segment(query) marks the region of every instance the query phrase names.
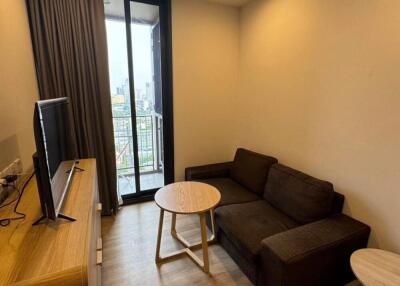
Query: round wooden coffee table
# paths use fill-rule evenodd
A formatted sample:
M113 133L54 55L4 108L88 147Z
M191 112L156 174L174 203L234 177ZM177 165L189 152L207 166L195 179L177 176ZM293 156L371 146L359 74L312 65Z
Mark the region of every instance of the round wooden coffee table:
M205 183L195 182L180 182L168 185L160 189L155 196L155 202L160 208L160 215L157 242L156 255L156 263L160 263L184 254L186 254L199 266L207 273L209 272L208 243L213 242L215 238L214 225L214 217L213 208L219 203L221 196L218 190L214 187ZM176 231L176 214L198 214L200 218L201 234L201 242L191 245L180 235ZM160 249L163 225L164 211L172 213L171 233L173 237L179 241L185 248L181 250L162 257L160 255ZM212 236L208 241L207 237L206 220L205 216L209 212L211 216ZM199 247L200 245L203 251L203 262L195 255L192 250Z
M367 286L380 285L391 286L400 285L400 255L391 252L378 249L367 248L358 250L353 253L350 260L352 268L357 278L362 284Z

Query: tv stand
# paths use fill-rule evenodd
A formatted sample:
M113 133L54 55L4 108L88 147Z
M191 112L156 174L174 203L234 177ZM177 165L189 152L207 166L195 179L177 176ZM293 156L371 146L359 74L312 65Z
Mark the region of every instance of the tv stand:
M82 168L74 166L73 169L80 172L86 171ZM71 169L69 170L67 170L66 173L69 173L73 170Z
M57 217L58 218L66 220L72 222L76 221L76 219L72 217L65 215L61 213L59 213ZM43 216L33 223L32 226L35 226L40 224L43 220L48 219L47 217L43 215Z
M59 213L58 216L58 218L61 218L65 220L73 222L74 221L76 221L76 219L72 217L65 215L61 213Z
M55 223L42 219L39 226L31 226L42 214L39 196L35 180L31 180L24 191L18 211L27 214L24 223L12 222L6 227L0 227L0 285L37 285L46 286L63 285L96 286L101 285L102 252L103 246L101 235L101 206L99 199L96 166L96 161L92 159L80 160L79 167L83 168L86 172L76 172L72 181L62 209L62 215L68 217L64 214L70 215L77 220L72 223L64 221L65 217L58 216L59 222ZM0 212L4 216L13 216L13 209L2 208Z

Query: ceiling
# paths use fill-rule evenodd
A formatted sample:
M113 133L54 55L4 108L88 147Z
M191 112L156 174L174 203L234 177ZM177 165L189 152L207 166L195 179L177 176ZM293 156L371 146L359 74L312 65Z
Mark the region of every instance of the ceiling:
M206 1L212 2L219 3L227 5L239 7L244 5L253 0L208 0Z
M131 2L131 16L133 22L146 23L154 23L158 21L159 15L159 11L157 6L140 3L136 2ZM124 0L104 0L105 6L105 13L106 17L118 19L124 19Z
M132 6L133 10L131 10L132 17L134 22L139 22L152 23L156 22L159 16L156 6L134 2L133 1ZM107 17L112 18L124 18L124 0L103 0L105 4L105 13ZM242 6L253 0L205 0L205 1L223 4L226 5L238 7Z

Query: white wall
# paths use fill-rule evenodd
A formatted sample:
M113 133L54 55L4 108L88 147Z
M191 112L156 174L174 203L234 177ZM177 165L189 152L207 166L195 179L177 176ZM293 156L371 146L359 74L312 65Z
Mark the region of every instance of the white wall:
M0 158L5 158L4 161L8 161L20 157L26 170L32 166L32 161L31 157L35 149L33 131L33 111L34 103L38 98L38 91L34 66L33 54L30 36L27 13L24 0L2 0L0 7L0 149ZM0 162L2 165L7 162Z
M173 24L173 58L176 170L176 179L182 179L185 166L232 159L234 147L230 140L233 126L227 126L231 122L234 106L229 104L238 87L239 43L239 9L225 5L198 0L172 0ZM0 138L1 154L8 154L7 159L21 156L25 167L31 166L31 156L35 149L32 125L33 102L39 98L35 74L32 48L25 4L24 0L3 0L0 10L0 75L0 86L1 90L0 103Z
M334 0L255 0L240 10L235 8L199 0L172 0L173 34L174 109L176 178L182 180L184 167L232 159L236 146L242 146L278 157L281 162L333 182L337 190L346 196L345 212L371 225L373 231L370 245L400 252L400 228L398 223L400 196L399 184L400 174L400 80L400 2L396 0L367 1L363 0L338 1ZM0 11L0 143L9 138L15 138L18 146L10 148L19 152L25 165L31 165L31 156L34 150L32 123L33 103L38 97L28 23L24 0L3 0Z
M238 86L239 44L239 10L236 8L199 0L172 0L173 63L174 105L175 159L176 180L182 180L185 167L233 159L235 147L231 137L236 127L231 123L234 115L234 106L232 102L237 92Z
M241 94L237 107L239 129L237 143L251 149L276 156L282 162L316 176L333 182L337 190L346 196L345 212L372 226L371 246L380 247L400 252L400 138L400 1L394 0L367 1L363 0L338 1L334 0L264 0L252 2L242 9L240 21Z
M398 225L400 194L398 183L400 176L400 132L400 83L399 79L400 15L400 2L393 0L372 1L354 0L349 1L287 0L255 0L239 10L196 0L173 0L173 37L175 148L176 178L182 180L184 167L232 159L236 147L241 146L275 156L283 163L334 183L336 190L346 195L345 212L372 226L371 246L400 251L400 229Z

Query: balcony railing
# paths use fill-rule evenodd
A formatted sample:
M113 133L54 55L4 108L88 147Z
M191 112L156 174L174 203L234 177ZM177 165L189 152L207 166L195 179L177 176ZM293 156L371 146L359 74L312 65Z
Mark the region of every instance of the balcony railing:
M154 115L138 116L136 117L137 129L137 139L138 147L139 165L140 173L159 172L162 170L163 161L162 146L161 137L162 139L162 116L155 114ZM117 169L119 175L128 175L134 173L134 156L132 130L132 121L130 116L115 116L113 118L116 155Z

